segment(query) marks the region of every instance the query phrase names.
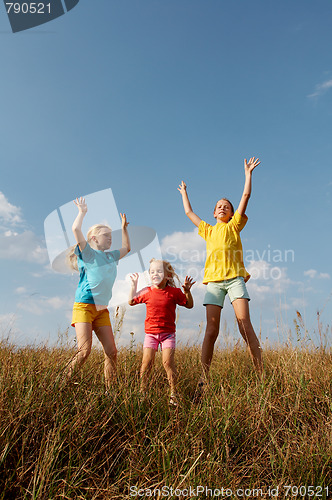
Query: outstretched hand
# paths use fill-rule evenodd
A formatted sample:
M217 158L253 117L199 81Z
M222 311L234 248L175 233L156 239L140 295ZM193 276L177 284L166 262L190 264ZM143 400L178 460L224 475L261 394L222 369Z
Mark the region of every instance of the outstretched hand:
M181 183L177 189L178 189L178 190L182 195L186 193L186 187L187 187L184 181L181 181Z
M85 214L87 213L87 205L84 197L79 197L81 198L76 198L76 200L74 200L74 204L77 206L80 213Z
M120 213L121 220L122 224L122 229L128 228L127 227L129 223L126 218L126 214L122 213Z
M130 279L131 279L132 286L136 288L137 286L138 281L139 277L139 274L137 273L133 273L135 274L130 275Z
M258 158L253 157L251 158L250 159L248 163L246 159L244 160L244 164L245 174L250 173L261 163Z
M184 285L182 285L184 292L189 292L192 286L196 283L191 276L186 276L185 278Z

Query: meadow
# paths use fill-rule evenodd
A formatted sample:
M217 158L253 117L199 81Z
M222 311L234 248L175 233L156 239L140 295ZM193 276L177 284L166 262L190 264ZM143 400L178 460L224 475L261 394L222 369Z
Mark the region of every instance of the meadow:
M41 346L18 347L5 340L0 344L0 499L68 499L199 498L329 498L332 494L332 351L326 339L332 332L328 327L319 346L299 339L302 325L295 321L295 341L264 349L265 376L261 382L257 379L247 352L241 344L217 349L212 367L210 386L201 401L193 402L197 382L200 376L200 347L178 346L177 357L181 403L177 409L168 407L168 388L159 355L154 371L151 390L145 398L140 398L138 379L142 350L141 346L136 346L134 337L130 347L118 351L118 377L109 395L105 393L102 377L103 357L99 349L94 349L87 363L70 384L63 382L62 373L75 350L64 342L54 347Z

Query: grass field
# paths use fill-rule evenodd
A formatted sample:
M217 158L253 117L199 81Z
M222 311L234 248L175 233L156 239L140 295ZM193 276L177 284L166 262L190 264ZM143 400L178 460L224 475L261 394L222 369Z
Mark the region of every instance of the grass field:
M211 372L211 385L202 401L194 405L192 398L200 372L199 357L201 349L194 347L178 347L177 352L181 406L175 410L168 407L168 388L159 355L153 375L151 393L142 401L139 396L138 376L142 352L140 346L120 350L118 358L118 378L109 396L105 394L102 377L103 358L100 350L94 349L87 363L75 378L76 384L65 385L61 380L62 372L75 351L64 346L50 348L39 346L17 348L4 340L0 346L1 417L0 422L0 499L59 499L190 498L239 498L328 498L332 492L332 352L328 346L289 345L264 350L265 377L263 383L257 380L247 353L243 347L216 351Z

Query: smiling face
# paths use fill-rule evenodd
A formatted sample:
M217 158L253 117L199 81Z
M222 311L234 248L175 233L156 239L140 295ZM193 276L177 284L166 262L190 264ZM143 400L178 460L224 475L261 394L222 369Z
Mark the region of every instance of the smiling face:
M228 223L234 214L233 212L233 208L231 204L228 200L224 199L220 199L217 203L215 207L214 214L214 216L217 220L217 222L223 222Z
M166 280L164 266L163 261L156 260L156 261L151 262L149 272L151 281L153 286L158 288L162 287L166 284Z

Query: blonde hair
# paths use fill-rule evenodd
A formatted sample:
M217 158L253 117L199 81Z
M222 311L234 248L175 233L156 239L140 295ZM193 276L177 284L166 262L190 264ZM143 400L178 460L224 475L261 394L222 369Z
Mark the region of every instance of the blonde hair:
M66 259L67 265L72 269L78 271L77 256L75 253L75 250L77 246L78 245L74 245L69 248L67 252ZM101 230L105 228L111 231L112 231L111 227L105 224L95 224L88 229L87 234L87 241L89 244L93 236L97 236L101 231Z
M177 287L175 280L176 279L178 283L178 285L181 285L181 282L173 267L169 262L165 260L152 258L150 261L150 265L154 262L161 262L163 263L165 278L166 276L167 280L166 284L172 287Z

